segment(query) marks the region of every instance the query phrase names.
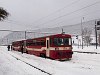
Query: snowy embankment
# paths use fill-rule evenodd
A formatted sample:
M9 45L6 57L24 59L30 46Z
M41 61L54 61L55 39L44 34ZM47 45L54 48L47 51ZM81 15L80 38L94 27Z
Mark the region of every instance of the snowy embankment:
M26 62L45 71L53 75L99 75L100 73L100 54L91 54L75 53L73 54L73 58L69 61L63 61L63 62L47 59L39 57L37 57L33 55L25 54L26 53L22 54L20 52L12 51L7 51L7 48L5 47L0 47L0 75L49 75L40 71L24 63L25 62ZM74 52L75 51L77 50L88 51L96 51L95 47L87 47L83 49L77 47L73 47ZM100 48L98 48L97 50L99 53ZM14 57L19 58L17 59L21 59L19 60L15 59Z
M88 52L93 52L100 53L100 46L97 47L97 50L96 47L97 46L90 46L86 47L88 46L83 46L83 48L82 50L82 46L73 46L73 51L77 51Z

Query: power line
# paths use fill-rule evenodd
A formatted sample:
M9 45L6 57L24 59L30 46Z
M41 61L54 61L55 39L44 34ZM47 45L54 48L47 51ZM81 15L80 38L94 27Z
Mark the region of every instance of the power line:
M74 1L66 6L62 7L64 8L59 9L56 11L46 16L39 19L39 20L35 21L36 22L40 20L43 20L45 18L53 14L66 8L67 7L71 6L71 5L76 3L81 0L77 0L75 1ZM17 25L24 25L22 23L15 21L11 20L6 20L6 23L8 21L8 23L13 23ZM25 25L27 26L28 25L24 24Z
M44 32L40 32L28 31L20 31L8 30L0 30L0 31L4 31L13 32L22 32L31 33L35 33L46 34L57 34L55 33Z
M72 5L75 4L81 0L77 0L75 1L74 1L71 3L67 5L62 8L59 9L54 12L53 12L50 14L37 20L34 22L34 23L38 21L43 20L43 19L48 17L51 16L51 15L56 13L57 12L61 11L66 8L67 8Z
M28 26L25 24L23 24L17 21L11 20L6 20L3 22L12 23L18 25L23 25L26 26L24 25Z
M84 16L91 15L91 13L86 13L88 14L85 14L81 16L78 16L67 20L72 20L71 21L75 19L80 18L83 16L86 17ZM58 23L52 25L59 25L57 24L62 23L66 21L66 20L64 20ZM99 13L97 11L93 11L95 12L91 12L94 13ZM99 9L98 11L100 11ZM63 26L65 26L64 24ZM69 26L71 26L70 24Z
M67 20L72 20L80 17L81 18L83 16L85 17L87 15L91 15L91 12L89 13L88 13L81 16L78 16L74 18L69 19ZM69 27L76 26L78 24L73 24L75 25L68 25L66 26ZM95 11L93 12L92 13L100 13L96 11ZM52 25L58 25L58 23L54 24ZM95 19L92 19L88 21L94 20ZM63 23L61 22L63 21L59 22L59 23ZM62 25L64 26L61 27L65 26L67 25ZM99 19L100 19L100 18L96 18ZM98 11L100 11L99 9ZM55 26L54 28L56 28ZM51 29L50 27L49 29ZM66 21L66 20L65 19L65 21ZM59 25L59 27L60 27L60 26Z
M84 7L71 12L58 17L48 21L42 24L41 25L54 21L58 19L72 14L78 11L85 9L94 5L100 3L100 1L98 1L94 3L86 6Z
M86 8L96 4L99 3L100 3L100 1L96 2L92 4L82 8L74 11L70 13L68 13L64 15L58 17L54 19L44 23L42 24L45 24L52 21L62 17L64 17L75 12ZM8 20L11 22L17 24L18 22L12 20ZM65 8L64 6L63 10ZM58 9L61 10L63 9ZM76 0L78 1L80 0ZM23 25L22 23L21 25ZM74 3L74 2L73 1L73 3ZM61 22L60 21L60 23L61 23Z
M23 31L19 31L7 30L0 30L0 31L4 31L13 32L25 32Z
M78 24L73 24L75 25L66 25L68 26L64 25L62 27L64 26L69 27L78 26ZM68 19L71 20L75 19L79 17L81 18L82 16L79 16L74 18ZM88 13L86 14L83 15L83 16L90 15L92 14ZM91 13L99 13L95 11L93 12ZM88 20L91 21L95 19L90 19L92 20ZM100 19L100 18L96 18L99 19ZM61 23L63 22L58 22ZM51 29L53 28L48 28ZM99 9L98 11L100 11ZM54 25L56 25L55 23ZM56 28L55 26L54 28ZM65 19L65 21L66 21L66 20ZM88 22L88 21L87 20L87 22ZM59 25L59 27L60 27L60 26Z
M96 4L99 3L100 3L100 1L96 2L92 4L82 8L74 11L66 14L58 17L52 20L48 21L44 23L43 24L45 24L55 20L66 16L78 11L86 8ZM9 23L13 23L19 25L19 22L11 20L7 20L11 22L7 22ZM66 6L64 7L63 8L56 11L55 12L62 10L66 8ZM74 4L76 2L81 1L79 0L73 2L70 4ZM22 24L20 23L20 25L24 25ZM27 26L26 23L25 25ZM68 5L67 4L67 6L68 6ZM53 14L53 13L52 12L52 14ZM48 16L49 16L49 15L48 14ZM41 24L41 25L42 25L42 24Z

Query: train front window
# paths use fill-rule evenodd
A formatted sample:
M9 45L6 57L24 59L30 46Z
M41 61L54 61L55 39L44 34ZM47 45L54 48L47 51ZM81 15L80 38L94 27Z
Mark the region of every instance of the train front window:
M71 38L54 38L54 45L57 46L67 45L71 45Z
M64 45L69 45L69 38L64 38Z

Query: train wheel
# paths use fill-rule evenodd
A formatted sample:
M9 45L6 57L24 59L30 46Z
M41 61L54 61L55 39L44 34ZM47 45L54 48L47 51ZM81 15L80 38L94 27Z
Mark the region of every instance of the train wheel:
M40 53L40 57L46 58L46 55L44 53Z

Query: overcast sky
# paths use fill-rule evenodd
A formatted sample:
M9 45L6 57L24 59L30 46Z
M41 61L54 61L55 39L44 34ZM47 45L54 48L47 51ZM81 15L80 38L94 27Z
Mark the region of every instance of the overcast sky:
M78 23L80 23L83 16L84 18L83 22L88 21L94 19L100 18L100 0L0 0L0 7L2 7L7 10L10 14L10 15L7 20L6 20L2 22L0 22L0 29L15 30L33 30L41 28L48 28L62 26L66 25L70 25Z

